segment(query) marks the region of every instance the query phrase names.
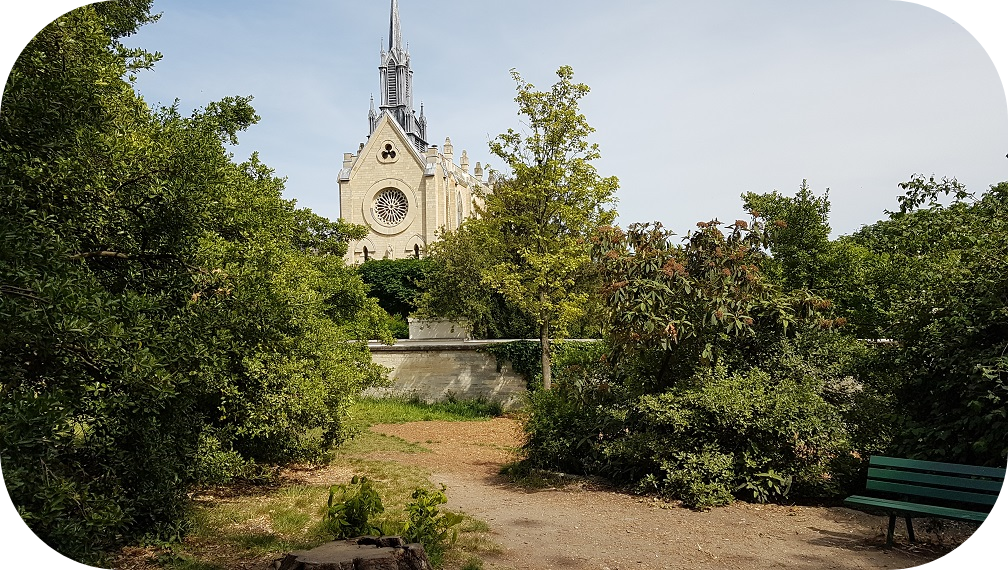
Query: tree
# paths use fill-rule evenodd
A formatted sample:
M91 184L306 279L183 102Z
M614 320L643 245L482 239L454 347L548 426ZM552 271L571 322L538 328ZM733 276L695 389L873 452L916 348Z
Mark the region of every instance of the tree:
M358 266L357 269L362 278L370 287L370 295L378 300L379 305L389 313L406 317L416 310L417 299L422 293L419 284L423 282L430 266L429 258L419 259L375 259Z
M492 226L470 218L455 231L445 233L429 246L428 271L420 286L422 292L418 299L418 315L430 317L434 316L469 322L474 338L528 338L538 334L534 316L508 299L491 283L485 280L486 269L502 261L508 254Z
M818 290L826 281L820 268L823 264L821 257L827 254L830 230L828 222L830 206L827 192L821 197L814 196L804 179L799 190L794 198L784 196L776 191L766 194L747 193L742 196L745 210L767 221L767 246L773 254L773 263L768 264L775 278L781 280L784 288Z
M747 193L742 196L746 210L765 221L766 229L766 246L772 255L760 263L768 276L786 291L806 290L833 301L838 315L848 322L851 333L863 338L881 338L880 326L884 320L877 312L882 284L892 281L873 265L874 257L868 249L846 236L830 241L828 189L822 196L815 196L804 180L795 196L784 196L776 191L765 194Z
M130 73L151 66L160 56L120 45L119 38L156 19L149 14L151 1L125 0L89 5L65 14L40 32L22 52L6 84L0 118L0 455L10 496L29 527L56 550L76 560L97 561L101 551L147 536L173 536L183 529L187 487L220 462L279 461L312 456L339 440L348 402L380 375L362 340L381 334L385 317L355 272L341 262L347 240L363 229L323 219L282 198L283 182L255 157L237 165L225 145L258 120L249 97L229 97L183 116L175 106L151 110L132 88Z
M598 145L587 141L593 131L577 104L589 91L588 85L573 82L573 68L565 66L556 71L559 81L548 91L539 91L512 69L512 75L517 84L519 115L525 119L525 133L510 129L490 143L490 150L504 161L507 170L490 192L483 195L486 204L473 224L485 226L486 246L499 253L482 272L482 279L517 307L534 316L541 344L543 386L548 390L551 384L550 359L550 338L580 316L594 282L588 239L596 228L609 224L615 219L615 192L618 186L617 178L600 176L592 163L600 157Z
M619 228L601 228L594 238L594 255L605 283L603 295L609 335L614 348L613 359L642 362L645 367L655 366L643 375L643 392L661 391L683 379L727 361L745 367L761 364L760 348L794 334L800 326L831 327L837 323L829 317L830 302L802 290L786 292L759 269L767 257L763 249L764 229L754 216L752 223L737 219L726 236L719 221L701 222L681 246L671 243L673 234L658 224L632 224L625 232Z
M890 368L899 379L894 388L900 408L892 423L899 428L894 452L933 460L976 464L1003 465L1008 454L1008 309L1008 183L999 183L977 198L956 181L916 175L901 185L900 211L889 213L889 218L857 231L850 239L871 252L869 277L874 288L881 335L895 341L878 359L875 368ZM953 197L947 206L938 202L941 196Z

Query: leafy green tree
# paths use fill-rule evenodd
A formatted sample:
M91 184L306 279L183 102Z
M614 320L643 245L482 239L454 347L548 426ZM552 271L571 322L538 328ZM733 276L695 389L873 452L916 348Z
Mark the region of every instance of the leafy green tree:
M659 224L632 224L625 232L618 228L604 228L595 235L593 254L599 265L605 285L604 296L609 333L614 345L614 358L622 358L624 354L643 360L646 367L657 359L657 370L653 371L654 385L644 391L662 390L677 380L691 377L700 369L717 365L724 358L756 364L756 351L772 339L795 334L799 326L811 324L820 327L831 327L838 323L829 317L830 302L802 290L786 292L762 273L764 229L755 217L752 223L740 220L729 226L730 232L726 235L717 221L701 222L681 246L672 243L673 234Z
M1008 453L1005 431L1005 337L1004 301L1006 245L1006 184L995 185L979 199L954 179L916 176L899 185L905 193L898 197L899 207L885 219L834 241L826 241L828 202L808 194L804 187L795 198L746 194L746 204L771 220L770 247L783 281L793 287L808 287L834 300L837 313L851 322L850 333L862 338L885 340L868 353L858 381L870 398L861 397L851 421L889 410L887 422L871 421L886 436L871 444L876 450L955 462L1003 464Z
M355 273L340 261L348 240L363 229L323 219L282 199L282 182L255 157L236 165L224 145L258 120L248 97L229 97L183 117L176 107L151 110L131 87L130 73L150 67L160 55L123 47L119 39L152 20L149 0L94 3L66 14L41 31L23 51L6 83L0 116L0 458L11 498L29 527L56 550L77 560L96 561L102 551L147 535L175 536L183 531L187 486L198 476L235 459L277 461L311 456L340 438L343 412L357 391L380 377L360 339L383 334L384 315Z
M742 196L745 210L766 221L766 247L772 252L772 262L763 264L770 269L771 275L787 289L800 289L819 290L828 280L828 276L824 274L822 257L826 255L830 244L829 238L830 230L828 220L830 207L827 190L822 197L815 196L803 179L799 192L793 198L782 195L776 191L766 194L747 193Z
M508 253L500 247L500 236L494 233L494 227L469 219L454 232L447 232L429 246L428 272L421 284L422 292L418 299L418 314L422 316L436 316L456 320L469 321L475 338L530 338L538 335L534 316L507 298L485 279L485 269L503 261Z
M587 141L593 130L578 107L579 100L590 91L587 85L573 82L573 69L565 65L556 72L560 80L547 91L539 91L513 70L512 75L517 84L519 114L526 122L526 133L510 129L490 143L491 151L505 162L507 171L490 192L484 195L485 206L475 223L486 227L484 245L495 253L480 277L514 305L535 317L542 349L542 373L544 389L551 386L550 338L581 316L595 281L587 241L595 229L613 222L617 178L600 176L592 163L600 157L598 146Z
M424 281L430 262L426 259L406 259L392 260L384 259L372 260L359 266L358 271L363 279L370 287L370 295L376 298L383 309L390 313L408 316L416 310L416 303L421 291L419 284Z
M872 252L872 276L879 276L876 283L881 334L895 342L879 357L876 367L891 369L900 381L893 387L899 404L892 422L899 427L895 452L946 461L1003 466L1008 455L1008 390L1008 312L1005 308L1008 295L1008 182L996 185L979 198L967 192L956 180L915 177L900 186L907 192L900 199L900 210L851 236L852 241ZM947 207L939 202L944 195L953 197Z
M859 338L874 339L884 337L886 296L893 282L893 275L885 262L856 240L847 235L830 241L828 189L824 196L815 196L804 180L795 197L785 196L775 191L767 194L748 193L743 195L745 208L766 222L767 232L766 246L771 255L763 261L762 267L771 279L790 291L804 289L832 301L838 316L847 322L846 330Z

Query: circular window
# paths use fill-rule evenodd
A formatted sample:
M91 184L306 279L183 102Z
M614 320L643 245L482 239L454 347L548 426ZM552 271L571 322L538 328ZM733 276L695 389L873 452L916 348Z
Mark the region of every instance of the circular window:
M375 219L386 226L393 227L398 225L404 221L409 210L408 200L405 194L400 190L396 188L387 188L379 193L375 199L373 209Z

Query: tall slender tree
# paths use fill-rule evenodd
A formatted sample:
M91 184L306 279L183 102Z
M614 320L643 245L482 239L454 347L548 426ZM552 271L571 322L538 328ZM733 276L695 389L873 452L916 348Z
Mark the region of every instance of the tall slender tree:
M536 317L542 351L542 372L544 388L549 389L551 384L550 338L580 316L594 283L588 241L590 234L598 227L611 224L615 218L617 178L600 176L592 163L600 157L598 145L587 140L593 131L578 103L589 91L588 85L573 82L573 68L564 66L557 70L558 81L548 91L539 91L512 69L517 86L516 102L524 124L522 131L510 129L489 143L491 151L503 160L506 168L492 191L482 196L485 203L478 223L488 225L498 243L493 244L502 254L482 271L483 280L515 304Z

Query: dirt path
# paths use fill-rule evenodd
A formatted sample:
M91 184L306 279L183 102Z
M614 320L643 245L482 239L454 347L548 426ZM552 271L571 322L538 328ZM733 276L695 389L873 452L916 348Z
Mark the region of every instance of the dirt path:
M497 473L501 465L513 458L512 451L519 443L519 426L513 420L501 418L485 422L428 422L372 426L372 430L423 445L434 452L417 454L383 453L382 457L431 471L431 481L448 485L449 507L486 521L501 552L486 557L487 568L523 570L574 569L612 570L641 569L749 569L754 568L843 569L908 568L933 560L949 549L936 542L961 541L964 536L934 535L917 528L920 546L909 546L897 527L897 547L884 551L884 519L843 508L793 507L739 503L707 512L697 512L655 501L576 484L564 488L530 492L512 486Z

